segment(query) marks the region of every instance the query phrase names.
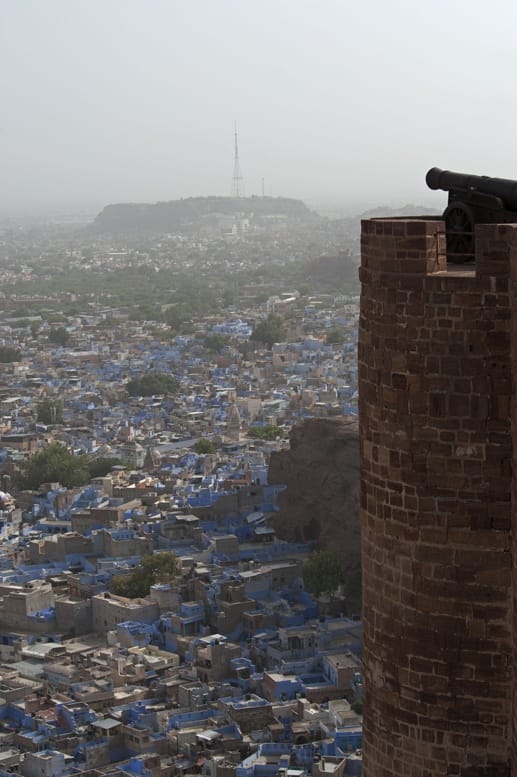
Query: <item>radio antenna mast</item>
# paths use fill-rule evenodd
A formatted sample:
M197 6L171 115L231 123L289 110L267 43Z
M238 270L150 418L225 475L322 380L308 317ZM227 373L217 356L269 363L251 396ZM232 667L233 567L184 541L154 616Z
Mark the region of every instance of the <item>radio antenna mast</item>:
M235 121L234 128L234 164L232 182L232 197L239 198L244 196L244 191L243 180L240 168L238 149L238 143L237 126Z

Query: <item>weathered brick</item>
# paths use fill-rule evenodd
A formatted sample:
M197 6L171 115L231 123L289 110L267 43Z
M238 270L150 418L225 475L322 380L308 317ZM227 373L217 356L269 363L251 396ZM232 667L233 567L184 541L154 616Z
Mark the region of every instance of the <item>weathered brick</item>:
M484 225L478 229L476 269L447 274L442 252L440 271L436 268L437 229L443 253L443 225L438 221L401 221L367 222L362 239L362 304L359 357L361 435L378 445L375 461L372 448L362 447L363 491L375 484L370 501L362 501L364 571L365 777L409 775L424 777L452 774L476 777L509 774L511 711L509 678L513 646L511 622L512 580L517 571L511 567L512 416L517 417L511 366L517 359L517 228L512 225ZM382 526L370 519L377 514L376 503L381 506ZM384 468L378 481L373 465Z

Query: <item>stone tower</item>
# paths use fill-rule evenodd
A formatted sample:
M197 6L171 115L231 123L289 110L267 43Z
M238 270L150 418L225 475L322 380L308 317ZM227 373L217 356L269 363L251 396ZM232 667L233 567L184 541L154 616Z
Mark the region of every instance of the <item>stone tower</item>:
M359 356L365 703L364 708L364 777L508 776L517 763L512 751L512 620L513 616L512 521L512 426L516 434L512 370L517 361L517 225L484 225L476 228L476 266L446 267L444 222L432 218L420 220L371 220L363 222Z

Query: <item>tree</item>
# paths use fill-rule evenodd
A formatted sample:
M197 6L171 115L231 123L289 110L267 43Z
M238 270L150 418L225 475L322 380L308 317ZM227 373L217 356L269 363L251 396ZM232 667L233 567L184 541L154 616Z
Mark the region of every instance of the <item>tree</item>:
M362 715L362 702L359 700L355 701L351 704L351 709L358 715Z
M132 599L147 596L152 584L174 582L177 570L176 558L175 553L168 551L154 553L143 557L140 566L130 573L114 577L111 584L112 591L118 595Z
M308 559L303 563L302 572L304 583L308 590L317 597L325 594L331 596L337 589L341 581L342 574L340 558L336 551L332 549L324 549L316 552Z
M39 402L36 407L37 413L37 421L46 424L60 424L63 420L63 406L62 401L48 398Z
M230 339L229 336L221 333L215 333L207 335L204 339L204 346L207 350L212 352L217 353L221 352L223 348L227 345Z
M185 322L188 321L192 313L190 307L185 303L178 303L166 309L162 317L163 321L171 326L171 328L178 331L183 329Z
M216 452L216 446L214 442L206 438L201 438L197 440L194 446L195 452L199 454L212 454Z
M327 332L326 339L326 344L339 344L337 345L343 344L344 340L344 334L343 330L337 327L333 327Z
M249 437L269 441L284 437L285 435L284 431L275 425L267 425L263 426L252 426L249 428L247 433Z
M6 363L17 362L21 360L21 352L14 348L7 346L0 346L0 363Z
M89 479L106 476L114 467L121 464L121 459L109 457L98 457L88 462Z
M265 320L256 325L252 333L251 338L252 341L262 343L271 348L275 342L281 342L285 337L285 331L283 327L283 319L276 314L270 314Z
M90 478L86 457L73 455L67 448L58 443L52 443L44 448L29 459L24 468L20 480L20 487L26 489L36 489L44 483L51 482L58 482L67 488L79 486L86 484Z
M225 288L222 293L222 303L223 307L227 307L233 304L235 300L235 294L233 288Z
M49 341L57 345L64 346L69 342L70 335L63 326L55 328L51 328L48 334Z
M159 316L159 310L150 300L150 302L136 306L131 312L131 319L139 321L149 321L156 320Z
M179 381L173 376L166 373L152 371L130 381L126 385L126 390L130 396L149 396L167 394L175 394L179 388Z

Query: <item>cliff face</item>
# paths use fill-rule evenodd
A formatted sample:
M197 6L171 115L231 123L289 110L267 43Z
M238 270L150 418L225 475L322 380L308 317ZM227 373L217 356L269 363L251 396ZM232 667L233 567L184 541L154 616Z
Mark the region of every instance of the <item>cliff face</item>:
M271 484L285 483L288 487L279 497L280 512L272 520L278 535L282 539L315 540L321 548L335 548L342 556L344 579L353 583L352 588L357 589L360 565L361 541L358 511L359 503L359 445L357 421L346 417L309 419L293 427L290 436L290 449L271 454L268 477ZM356 600L359 593L355 590Z

